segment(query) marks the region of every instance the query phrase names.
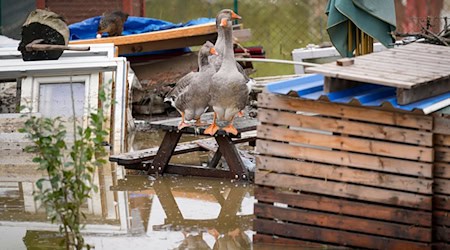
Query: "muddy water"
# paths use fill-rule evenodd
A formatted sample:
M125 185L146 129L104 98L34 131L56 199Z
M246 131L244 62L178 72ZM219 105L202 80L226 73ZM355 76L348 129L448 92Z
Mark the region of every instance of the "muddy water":
M134 172L127 172L113 165L99 169L97 175L99 190L82 208L87 216L86 227L83 231L86 241L97 249L252 249L253 190L253 186L246 182L237 182L228 180L182 177L151 177ZM33 198L34 184L42 175L29 161L22 163L0 161L0 249L59 249L59 239L55 233L59 229L47 221L44 210ZM133 143L135 150L158 145L163 135L153 132L138 132ZM207 161L207 154L192 154L184 158L178 158L173 160L191 164ZM19 158L28 158L23 155L13 154Z

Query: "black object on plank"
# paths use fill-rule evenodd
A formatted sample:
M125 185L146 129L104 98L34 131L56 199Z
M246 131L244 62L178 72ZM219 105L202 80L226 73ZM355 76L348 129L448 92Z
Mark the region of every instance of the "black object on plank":
M62 54L64 50L49 50L37 51L33 50L31 51L26 49L26 45L38 39L43 39L39 44L60 45L67 45L68 41L69 31L67 25L63 20L62 17L55 13L49 11L37 9L39 10L32 11L22 27L22 38L18 48L22 55L24 61L47 60L57 60Z

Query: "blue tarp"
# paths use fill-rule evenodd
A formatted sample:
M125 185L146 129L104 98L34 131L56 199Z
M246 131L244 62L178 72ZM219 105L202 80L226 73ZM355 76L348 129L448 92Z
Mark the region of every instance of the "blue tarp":
M165 30L175 28L191 26L211 22L215 22L215 19L211 18L200 18L189 21L185 23L181 23L175 24L167 21L151 18L131 16L130 15L124 25L123 35L138 34L154 31ZM97 16L85 20L80 22L69 25L70 33L70 40L87 39L92 39L96 38L96 34L98 26L101 16Z

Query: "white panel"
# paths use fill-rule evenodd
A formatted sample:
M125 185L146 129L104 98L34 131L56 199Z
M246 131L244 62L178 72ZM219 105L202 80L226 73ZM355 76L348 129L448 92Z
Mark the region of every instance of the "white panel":
M40 85L39 98L39 112L45 117L53 118L58 116L66 118L73 117L73 107L75 107L75 117L79 118L83 116L84 112L85 90L85 83L63 83L57 84L53 83L49 84L41 83ZM74 101L72 103L72 90L73 90L73 97ZM71 84L73 86L71 91ZM74 103L74 106L71 104Z

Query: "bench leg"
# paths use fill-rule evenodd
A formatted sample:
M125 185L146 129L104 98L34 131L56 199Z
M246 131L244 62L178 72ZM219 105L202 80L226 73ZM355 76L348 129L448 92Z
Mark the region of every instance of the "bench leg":
M233 143L230 137L226 136L217 136L215 138L219 146L218 150L219 150L224 157L229 167L230 172L234 174L236 179L248 179L249 177L247 169L246 169L237 149Z
M217 166L222 156L222 154L218 149L214 154L214 155L211 161L208 165L208 168L217 168Z
M168 131L170 132L166 132L162 142L154 159L152 164L151 165L148 170L148 174L156 173L161 174L163 173L165 168L168 164L175 149L181 137L181 133L180 133L176 131Z

